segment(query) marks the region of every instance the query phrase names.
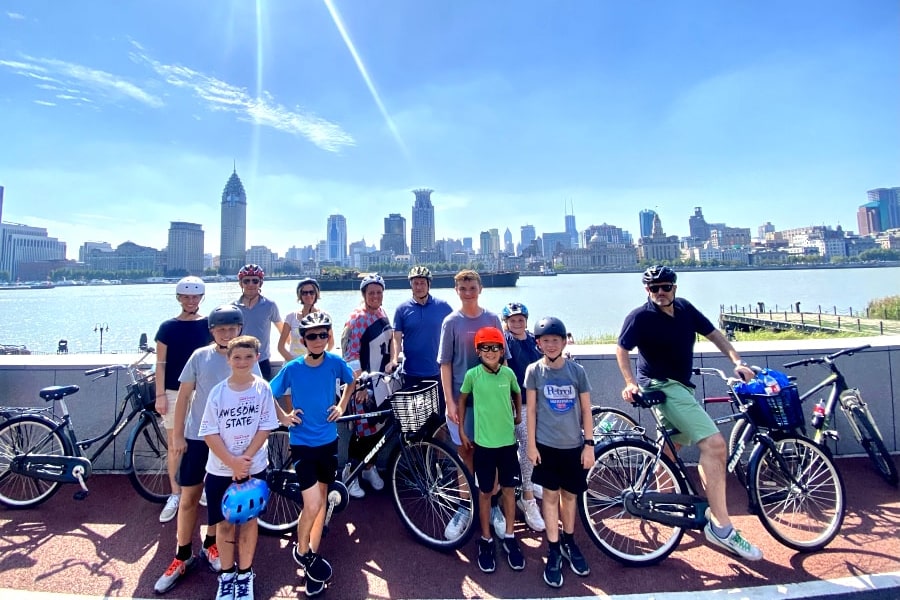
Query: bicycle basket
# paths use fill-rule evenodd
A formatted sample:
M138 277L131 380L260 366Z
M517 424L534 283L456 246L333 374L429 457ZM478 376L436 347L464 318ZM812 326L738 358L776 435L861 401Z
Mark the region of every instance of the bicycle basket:
M151 374L139 380L133 384L129 384L127 388L132 404L135 409L141 410L146 409L151 410L155 410L155 397L156 393L155 382L155 376Z
M391 399L393 410L403 432L411 433L419 430L433 413L437 412L439 404L438 385L436 381L423 381L412 387L396 392Z
M772 395L739 393L739 397L744 403L748 403L747 413L752 422L758 426L770 429L785 430L791 430L802 426L804 420L797 385L790 385L782 388L778 394Z

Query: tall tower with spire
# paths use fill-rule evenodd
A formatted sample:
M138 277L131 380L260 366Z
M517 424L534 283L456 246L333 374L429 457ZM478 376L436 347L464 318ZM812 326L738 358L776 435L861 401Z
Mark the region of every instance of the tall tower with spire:
M246 250L246 213L247 203L246 194L242 183L236 172L236 167L228 180L222 194L221 213L220 272L227 275L235 275L245 262Z
M410 252L416 258L419 252L434 249L435 245L435 233L434 210L430 197L434 190L430 189L417 189L413 191L415 198L415 203L412 210Z

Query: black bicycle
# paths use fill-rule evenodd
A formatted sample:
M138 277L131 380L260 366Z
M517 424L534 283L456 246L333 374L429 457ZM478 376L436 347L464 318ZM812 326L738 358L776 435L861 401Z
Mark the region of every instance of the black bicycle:
M883 479L891 485L898 486L898 471L893 458L886 447L883 438L859 389L849 387L844 376L838 368L835 359L842 356L849 356L870 348L870 344L857 347L850 348L822 357L812 357L786 363L785 368L812 365L824 365L830 372L826 377L801 395L802 402L825 388L830 387L828 398L818 403L818 415L815 406L811 426L813 430L811 438L817 443L824 445L830 440L837 442L839 438L836 427L835 414L838 407L845 416L854 436L869 456L874 466Z
M671 439L675 431L663 426L657 411L651 411L656 423L657 437L654 441L641 435L638 430L619 432L625 438L596 448L594 464L588 474L588 491L580 497L579 512L589 536L604 553L627 566L653 565L664 559L678 546L685 529L701 529L706 525L708 504L689 474ZM726 382L734 411L729 416L713 419L719 424L731 421L746 422L745 433L727 459L728 470L733 471L746 444L752 446L745 485L751 510L771 535L784 545L803 553L824 548L840 531L844 514L844 491L840 476L829 455L810 439L793 433L797 423L803 419L796 388L792 387L772 396L742 396L733 389L739 380L728 378L719 369L695 369L694 373L717 376ZM662 392L649 392L635 399L635 407L650 408L666 401ZM773 431L784 432L775 437L769 434Z
M325 523L326 530L334 513L344 510L351 501L347 486L360 477L366 464L371 464L386 447L390 453L387 462L387 482L396 511L401 521L417 541L433 549L447 551L462 547L471 537L476 523L478 494L473 476L459 458L455 449L434 436L444 421L437 416L438 404L437 382L428 381L403 389L400 376L374 372L363 374L357 381L357 390L365 389L369 395L365 413L341 416L338 422L352 422L364 419L384 421L384 425L377 434L379 440L363 461L351 469L344 481L339 479L329 486ZM296 526L302 507L302 498L290 460L289 433L285 430L273 432L269 440L269 466L267 478L272 493L266 511L258 520L262 528L272 531L286 531ZM381 405L375 402L375 388L384 384L390 392ZM458 514L464 516L463 525L451 535L449 525Z
M125 464L130 481L137 492L151 502L162 503L168 498L170 491L167 463L167 443L166 432L155 409L155 388L153 375L143 373L144 361L154 350L145 347L143 356L133 363L126 365L111 365L86 371L85 375L97 375L96 379L108 377L118 370L124 371L128 377L127 390L113 424L107 431L93 438L78 439L65 398L79 391L78 385L50 386L39 391L39 396L53 405L46 408L2 407L0 413L7 419L0 424L0 504L10 508L32 508L44 502L56 493L62 483L78 484L82 488L73 495L77 501L86 498L89 492L86 481L92 475L92 463L126 428L137 417L137 424L131 431L125 448ZM95 452L89 456L85 452L97 442L102 442Z

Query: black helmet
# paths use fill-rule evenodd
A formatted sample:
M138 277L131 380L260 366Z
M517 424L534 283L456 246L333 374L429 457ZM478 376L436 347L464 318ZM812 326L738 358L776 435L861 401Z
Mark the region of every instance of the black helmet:
M542 317L537 323L534 328L534 332L535 339L545 335L557 335L565 339L567 334L566 328L562 321L555 317Z
M244 322L242 310L233 304L228 304L217 307L209 314L208 318L209 328L211 329L216 326L221 325L234 325L243 326Z
M309 314L301 319L298 328L301 334L308 330L318 328L326 328L330 330L332 327L332 323L330 315L322 311L318 311Z
M668 266L654 265L645 270L642 277L642 282L646 285L653 283L676 283L677 276L674 270Z
M417 265L412 267L408 275L408 279L411 280L415 278L424 278L431 282L432 280L432 275L430 271L427 267L421 265Z
M301 289L304 285L311 285L315 287L316 293L316 299L318 300L321 294L321 290L319 285L316 279L308 277L299 281L296 288L296 292L299 297Z

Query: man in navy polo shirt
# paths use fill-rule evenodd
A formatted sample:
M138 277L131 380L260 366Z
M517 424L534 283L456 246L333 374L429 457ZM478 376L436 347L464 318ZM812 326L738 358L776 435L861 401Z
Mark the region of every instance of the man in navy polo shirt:
M762 552L744 538L731 524L726 502L726 469L727 447L721 432L694 396L694 387L691 381L694 342L697 334L703 335L733 361L735 374L747 382L754 374L723 334L687 300L675 297L677 276L670 267L657 265L646 269L642 278L648 297L647 303L633 310L626 318L619 336L616 352L617 362L626 384L621 395L628 402L633 402L633 395L645 391L663 391L666 395L666 402L654 407L666 425L680 430L672 439L679 445L696 443L700 452L699 469L709 503L705 536L709 542L748 560L761 560ZM633 373L629 352L638 348L637 380Z
M413 296L396 308L394 316L392 348L392 363L397 364L401 350L405 357L403 367L404 385L409 386L425 380L438 381L440 404L439 414L444 415L444 402L443 391L440 381L440 366L437 362L437 356L443 319L453 311L446 301L433 297L430 293L432 275L428 268L423 266L414 266L410 271L408 277Z

